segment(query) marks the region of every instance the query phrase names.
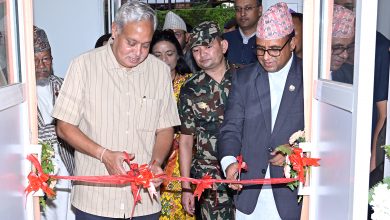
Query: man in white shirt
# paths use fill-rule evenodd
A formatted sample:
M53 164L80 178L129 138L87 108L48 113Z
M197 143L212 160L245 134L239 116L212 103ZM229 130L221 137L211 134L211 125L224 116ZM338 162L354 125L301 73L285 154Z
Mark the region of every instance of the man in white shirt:
M45 31L35 26L33 27L35 71L36 76L38 111L38 136L41 141L49 143L53 146L55 153L54 163L58 169L58 173L55 175L66 176L72 174L73 170L73 149L61 140L58 139L55 131L56 121L51 115L55 101L58 95L63 80L53 74L51 48ZM70 197L71 181L63 180L59 180L55 186L56 196L55 200L47 199L47 206L43 211L42 219L55 220L71 220L76 218L71 210Z
M233 78L232 87L225 113L225 119L220 130L219 136L218 151L222 167L227 179L235 179L284 178L283 165L286 156L274 150L277 146L288 143L290 136L295 132L304 128L304 116L302 72L302 60L294 55L295 41L292 18L285 3L278 3L268 9L259 20L256 33L256 53L258 62L243 68L238 69ZM235 197L236 213L236 219L252 220L257 219L277 220L284 219L300 219L301 207L297 199L297 190L292 191L284 184L277 185L230 185L231 188L238 191ZM238 177L238 164L235 158L240 154L249 168Z

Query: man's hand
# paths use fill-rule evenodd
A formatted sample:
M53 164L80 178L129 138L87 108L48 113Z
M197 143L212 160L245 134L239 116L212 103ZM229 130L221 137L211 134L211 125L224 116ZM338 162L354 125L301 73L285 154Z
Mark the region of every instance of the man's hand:
M154 175L162 174L163 172L162 168L159 166L154 164L153 163L150 167L151 170ZM162 184L163 180L164 179L158 178L156 178L150 181L154 184L154 185L156 188L160 186Z
M226 169L226 179L231 180L237 180L238 176L238 164L237 162L229 165ZM243 186L240 184L229 184L229 187L234 190L240 191L241 190ZM244 161L241 165L241 169L246 167L246 163Z
M194 215L195 209L195 203L193 193L188 189L183 189L182 194L182 204L183 208L188 214L193 215Z
M123 166L123 163L127 161L124 160L126 159L123 152L116 151L112 151L108 149L104 152L104 153L102 157L102 161L104 164L110 176L111 175L126 175L127 172L125 170ZM135 154L128 154L131 161L132 160L133 160L135 156L133 155Z
M273 158L269 160L270 163L275 166L283 166L285 161L286 161L286 156L282 153L278 151L275 151L274 149L274 151L270 153L273 157Z

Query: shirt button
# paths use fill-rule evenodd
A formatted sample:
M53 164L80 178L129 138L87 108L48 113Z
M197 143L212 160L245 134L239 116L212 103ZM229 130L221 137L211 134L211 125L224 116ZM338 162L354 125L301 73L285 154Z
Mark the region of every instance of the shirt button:
M124 132L127 134L130 132L127 130Z
M268 147L268 151L271 152L274 150L270 147Z
M262 169L261 173L262 171L262 174L266 174L266 169Z

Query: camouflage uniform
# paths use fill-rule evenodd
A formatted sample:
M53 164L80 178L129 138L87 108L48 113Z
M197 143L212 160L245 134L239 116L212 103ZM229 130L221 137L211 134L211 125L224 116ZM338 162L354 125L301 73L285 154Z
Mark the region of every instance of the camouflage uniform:
M226 72L220 84L214 80L202 70L186 82L180 93L179 110L179 114L182 122L181 129L181 134L194 135L196 140L191 171L191 176L198 179L202 178L205 174L209 174L214 178L221 179L223 174L217 157L216 146L218 130L223 120L224 107L226 103L228 94L231 86L231 70ZM206 190L202 195L200 202L202 215L204 219L230 219L234 218L233 201L226 184L216 184L212 190Z
M191 176L195 178L199 179L208 174L214 178L221 179L222 175L221 167L217 158L217 136L219 128L222 123L225 106L231 85L232 74L234 70L229 68L227 63L228 69L220 83L211 78L203 69L192 76L183 86L180 93L179 107L179 114L182 123L180 129L183 134L194 136L196 140L191 169ZM234 209L232 193L226 184L215 184L212 189L206 189L203 194L199 202L200 208L200 214L203 219L234 219ZM190 39L191 48L198 46L208 46L220 33L219 28L215 22L204 22L194 29Z
M217 158L216 145L219 128L223 121L224 109L231 86L232 71L228 69L230 65L226 64L228 70L220 83L211 78L203 69L192 76L182 87L178 107L181 120L181 134L192 135L196 138L191 171L191 177L199 179L208 174L214 178L219 179L223 176L219 162ZM212 189L206 189L203 194L199 202L202 219L234 219L234 207L232 193L226 184L215 184ZM211 22L204 22L194 29L190 42L191 48L200 45L207 45L219 34L219 30L215 23ZM207 25L206 32L205 29L203 25Z

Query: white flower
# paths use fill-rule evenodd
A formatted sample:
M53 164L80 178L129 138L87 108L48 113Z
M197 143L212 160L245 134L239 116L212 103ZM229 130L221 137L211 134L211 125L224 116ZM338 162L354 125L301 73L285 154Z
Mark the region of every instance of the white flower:
M291 177L290 173L291 169L290 165L286 164L284 167L284 174L286 178L290 178Z
M289 140L289 144L292 145L300 138L302 137L303 139L305 136L305 132L300 130L291 135Z
M381 183L376 186L373 189L372 202L371 200L370 204L373 208L374 212L371 217L374 220L390 219L390 190L386 187L388 187L387 184Z

